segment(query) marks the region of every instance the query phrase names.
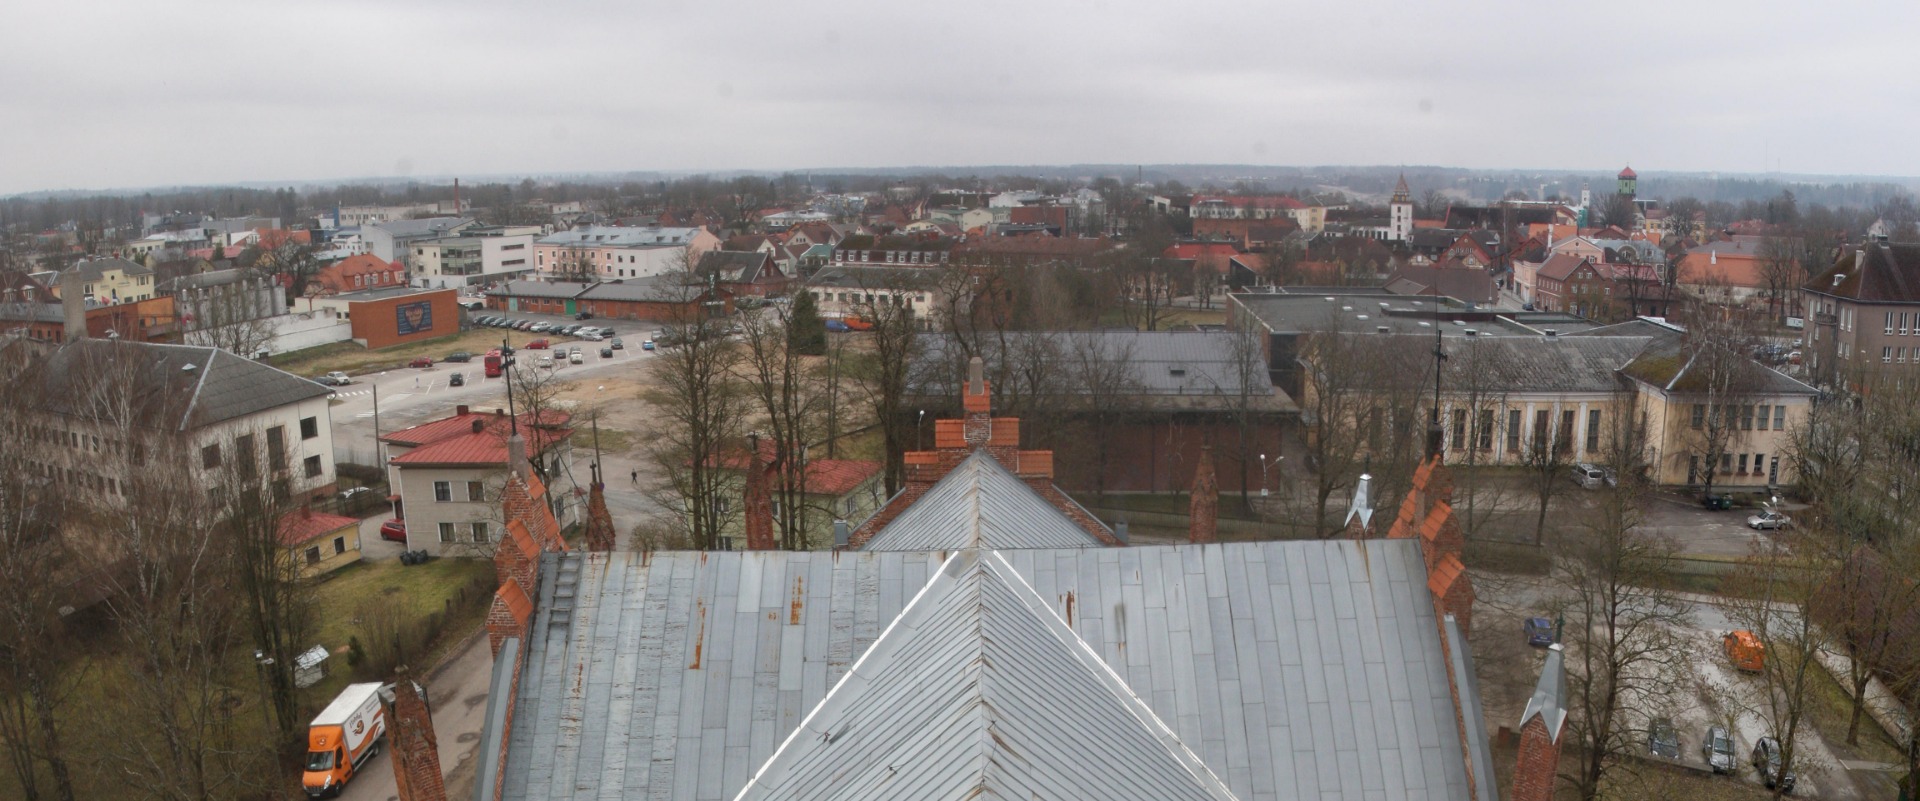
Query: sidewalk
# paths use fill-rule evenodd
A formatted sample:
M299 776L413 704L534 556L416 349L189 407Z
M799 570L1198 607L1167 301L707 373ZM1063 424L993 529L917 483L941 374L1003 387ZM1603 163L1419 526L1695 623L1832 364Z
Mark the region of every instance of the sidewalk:
M1866 686L1865 712L1898 743L1906 743L1913 724L1908 711L1878 678L1872 678ZM1819 654L1819 660L1833 676L1844 692L1851 696L1853 688L1850 676L1852 660L1845 655L1822 649Z

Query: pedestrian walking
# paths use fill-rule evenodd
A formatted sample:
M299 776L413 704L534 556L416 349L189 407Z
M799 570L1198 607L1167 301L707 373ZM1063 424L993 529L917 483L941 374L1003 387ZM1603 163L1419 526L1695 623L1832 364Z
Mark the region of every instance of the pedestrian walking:
M637 468L631 472L630 481L637 485Z

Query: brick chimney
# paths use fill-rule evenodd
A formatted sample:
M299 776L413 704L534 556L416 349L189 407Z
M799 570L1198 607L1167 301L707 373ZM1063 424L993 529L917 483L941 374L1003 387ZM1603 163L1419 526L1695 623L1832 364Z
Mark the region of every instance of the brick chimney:
M399 801L443 801L447 798L437 750L437 741L432 722L430 708L423 689L411 679L406 668L401 667L387 704L388 735Z
M1190 496L1190 510L1189 539L1191 543L1202 544L1217 542L1217 523L1219 496L1211 446L1203 444L1193 480Z
M767 481L768 465L760 449L758 435L749 435L748 440L750 454L746 480L743 514L747 550L772 550L776 547L774 537L770 492Z
M1553 801L1557 767L1562 746L1560 739L1566 719L1563 651L1559 644L1550 645L1546 661L1532 697L1525 708L1520 726L1520 742L1510 799L1514 801Z

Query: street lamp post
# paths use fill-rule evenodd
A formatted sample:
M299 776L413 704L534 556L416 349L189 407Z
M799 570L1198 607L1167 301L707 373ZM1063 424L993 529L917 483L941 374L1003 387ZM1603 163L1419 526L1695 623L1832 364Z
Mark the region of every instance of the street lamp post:
M1264 498L1270 495L1268 472L1269 465L1274 466L1276 470L1279 463L1284 461L1284 455L1279 455L1269 461L1265 453L1260 453L1259 457L1262 470L1262 482L1260 492L1260 496Z

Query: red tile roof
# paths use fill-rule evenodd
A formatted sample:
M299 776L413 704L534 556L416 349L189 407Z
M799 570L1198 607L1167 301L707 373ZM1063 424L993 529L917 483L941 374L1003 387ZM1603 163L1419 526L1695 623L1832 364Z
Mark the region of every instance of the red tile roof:
M506 414L468 412L416 426L381 437L382 441L400 445L414 445L414 449L390 460L392 464L407 466L442 465L477 466L494 466L507 464L507 442L511 429ZM564 413L548 411L537 425L532 414L523 413L518 416L522 434L527 439L529 455L538 455L566 440L573 432L564 426L570 417ZM474 428L476 422L481 426L477 433Z
M279 526L279 537L282 544L288 547L295 547L319 537L350 527L357 527L360 521L355 518L326 513L316 513L307 508L282 516Z
M883 470L879 461L835 459L815 459L808 461L805 478L807 493L838 496L849 493ZM722 463L723 467L730 470L744 471L749 467L746 454L737 452L726 457ZM774 459L777 449L773 442L766 440L759 443L763 457L770 465Z

